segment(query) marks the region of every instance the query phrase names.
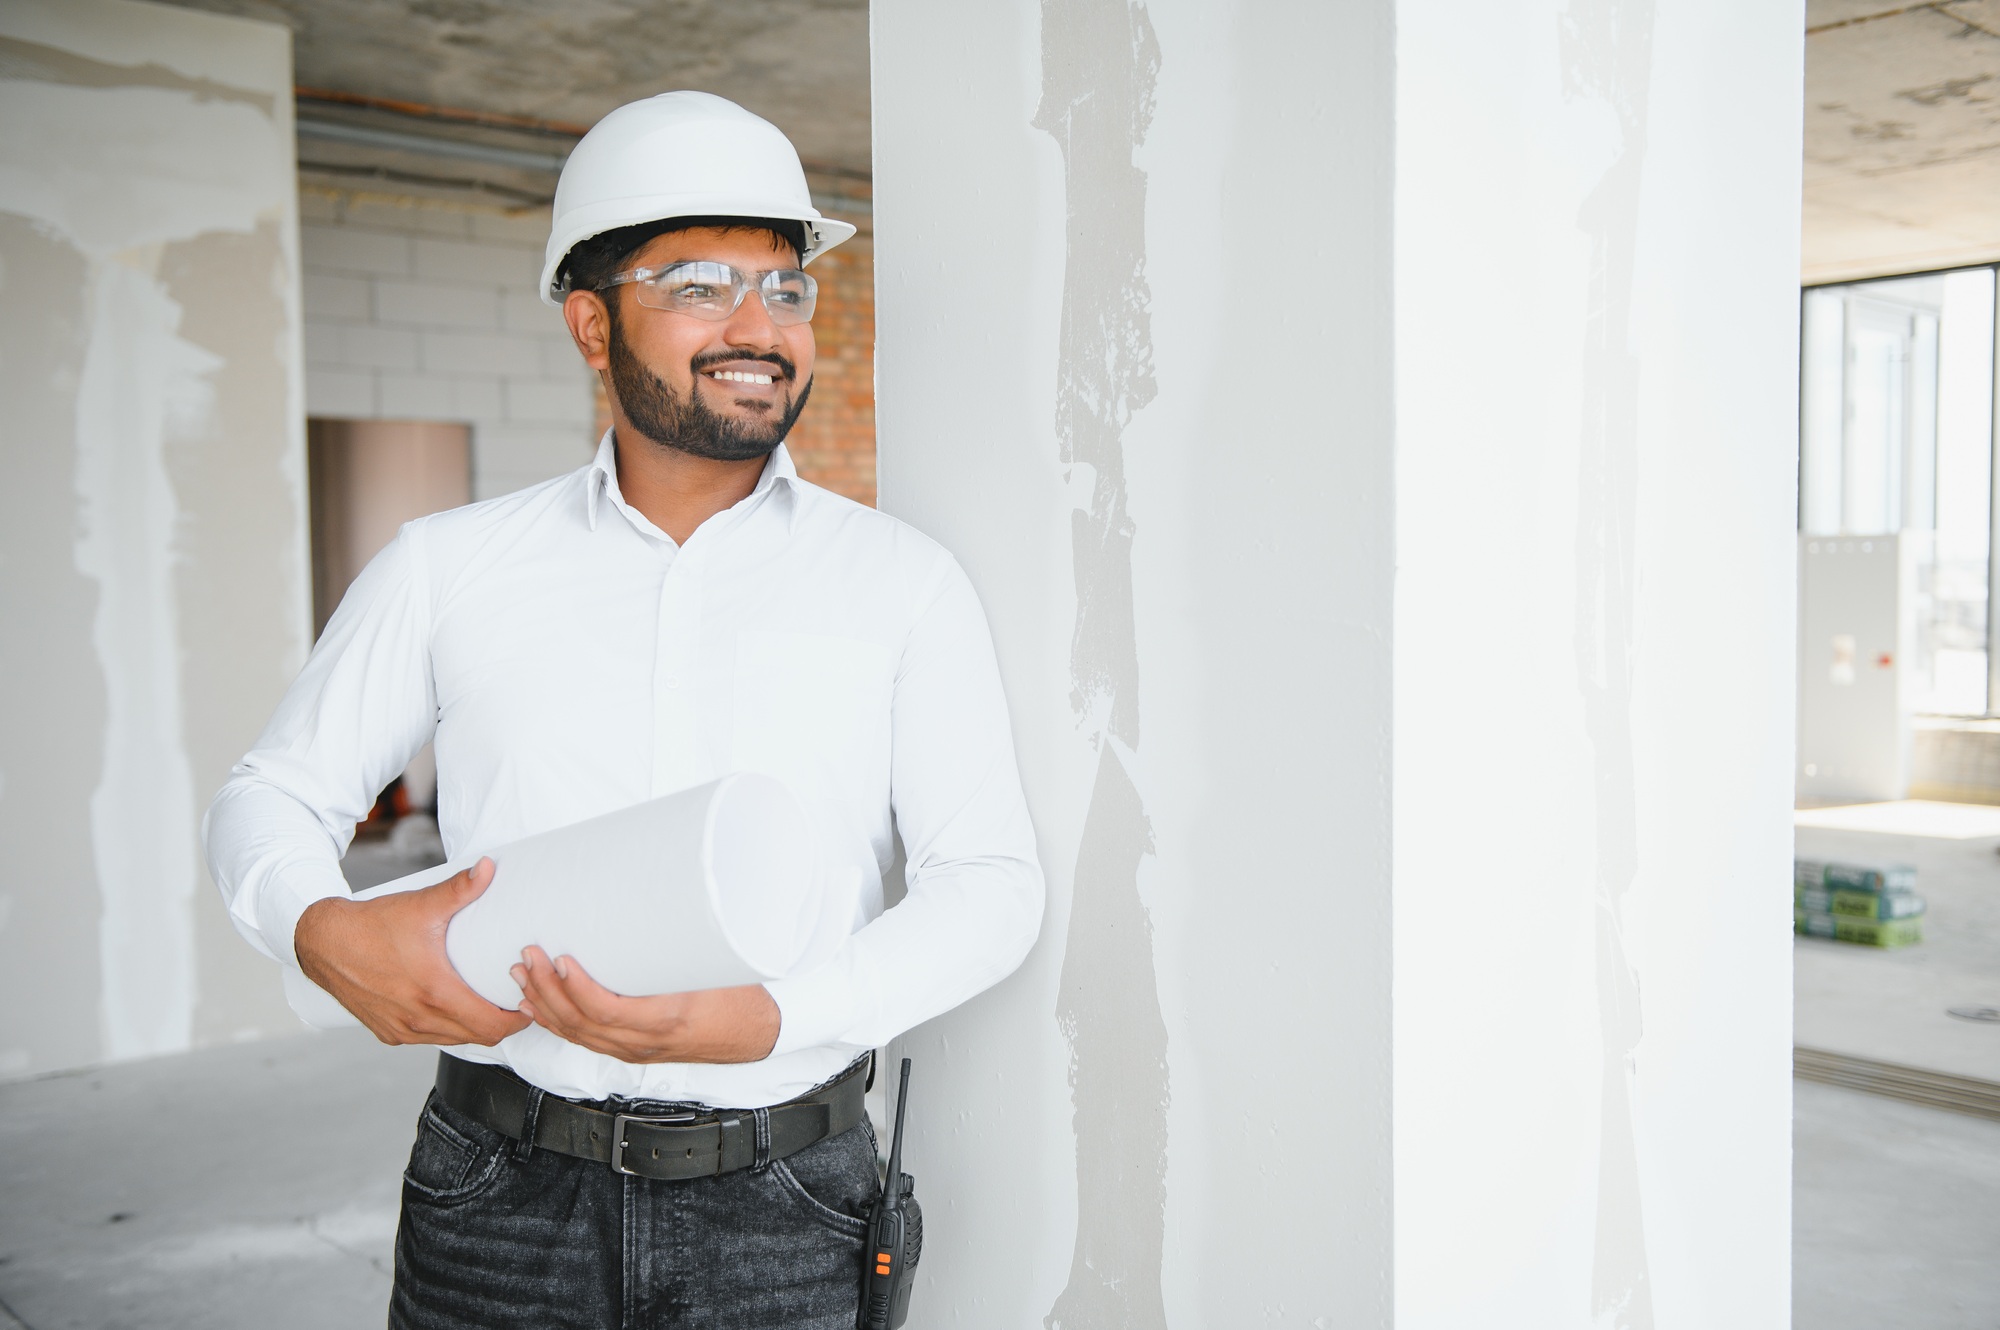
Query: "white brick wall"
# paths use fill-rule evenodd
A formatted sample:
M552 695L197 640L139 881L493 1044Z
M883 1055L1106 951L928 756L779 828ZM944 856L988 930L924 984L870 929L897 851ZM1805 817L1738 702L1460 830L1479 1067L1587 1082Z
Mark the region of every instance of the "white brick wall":
M536 289L549 220L545 212L519 216L427 206L404 206L306 193L301 199L307 414L321 417L457 421L472 426L473 494L479 499L521 488L582 464L595 446L591 377L574 350L557 312L539 302Z

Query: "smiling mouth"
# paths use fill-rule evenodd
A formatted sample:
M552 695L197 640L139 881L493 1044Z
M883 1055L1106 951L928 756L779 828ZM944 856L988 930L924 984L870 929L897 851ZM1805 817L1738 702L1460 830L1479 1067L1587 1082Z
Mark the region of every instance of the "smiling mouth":
M770 374L736 371L718 370L709 372L707 376L717 381L764 385L771 385L774 381L774 376Z

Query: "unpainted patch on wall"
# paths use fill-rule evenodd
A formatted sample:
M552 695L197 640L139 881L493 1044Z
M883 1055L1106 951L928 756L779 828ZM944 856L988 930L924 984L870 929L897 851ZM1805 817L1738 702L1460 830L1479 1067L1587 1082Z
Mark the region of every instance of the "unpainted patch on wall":
M75 1063L78 1049L97 1049L101 990L98 953L90 802L103 773L107 687L92 637L100 592L75 566L78 512L74 497L76 395L87 338L84 255L32 220L0 211L0 309L0 391L11 431L5 484L0 486L0 626L0 676L9 700L0 710L0 862L5 862L8 905L0 942L9 956L57 962L0 968L0 1077Z
M196 101L233 101L254 106L267 116L275 114L274 96L201 78L192 78L154 63L135 66L117 65L22 39L0 36L0 78L87 87L125 89L143 87L182 91L192 94Z
M1620 132L1620 151L1584 202L1577 223L1592 245L1577 502L1574 660L1595 767L1597 976L1602 1055L1598 1184L1592 1298L1595 1322L1612 1330L1651 1330L1655 1323L1633 1101L1634 1058L1643 1030L1639 982L1623 943L1623 907L1637 876L1637 784L1632 723L1636 581L1633 557L1637 519L1640 365L1632 347L1632 306L1647 139L1646 105L1651 63L1652 2L1637 0L1615 9L1591 2L1572 3L1558 31L1566 92L1602 102L1614 113Z
M1094 733L1099 767L1082 831L1057 1007L1057 1019L1068 1043L1077 1163L1078 1221L1070 1277L1044 1322L1052 1330L1165 1326L1161 1278L1165 1227L1169 1083L1167 1035L1158 997L1151 923L1138 890L1139 863L1154 850L1150 824L1130 764L1139 744L1138 661L1132 590L1133 523L1128 515L1122 434L1132 415L1154 398L1148 288L1144 277L1146 178L1133 162L1151 119L1161 54L1146 10L1125 0L1044 0L1042 7L1042 100L1033 124L1055 138L1063 154L1067 208L1056 422L1063 462L1092 468L1091 503L1072 517L1073 565L1077 611L1071 654L1072 704Z

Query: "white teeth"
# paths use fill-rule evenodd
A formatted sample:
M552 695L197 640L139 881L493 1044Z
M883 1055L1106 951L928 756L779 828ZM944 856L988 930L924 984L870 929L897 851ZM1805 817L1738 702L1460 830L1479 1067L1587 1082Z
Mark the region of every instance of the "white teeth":
M774 382L774 376L770 375L735 371L714 371L710 376L718 380L768 385Z

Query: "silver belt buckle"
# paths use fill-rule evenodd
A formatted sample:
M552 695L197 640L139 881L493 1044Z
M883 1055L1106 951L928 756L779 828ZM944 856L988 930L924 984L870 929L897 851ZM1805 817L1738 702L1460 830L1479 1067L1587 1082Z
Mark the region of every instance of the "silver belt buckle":
M636 1171L625 1166L624 1155L627 1146L626 1131L628 1125L635 1122L645 1125L672 1125L692 1122L702 1115L695 1111L656 1116L652 1115L614 1114L613 1135L609 1164L614 1173L629 1176L641 1176Z

